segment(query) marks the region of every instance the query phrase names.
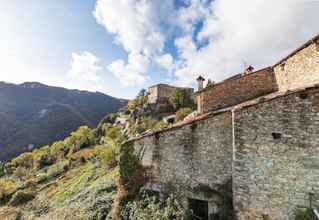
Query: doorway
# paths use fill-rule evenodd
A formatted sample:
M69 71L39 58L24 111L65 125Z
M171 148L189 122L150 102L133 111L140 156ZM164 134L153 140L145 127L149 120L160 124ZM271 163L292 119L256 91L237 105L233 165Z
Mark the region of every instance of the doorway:
M189 204L189 208L191 213L191 220L209 220L208 217L208 201L199 200L195 199L190 199L188 200Z

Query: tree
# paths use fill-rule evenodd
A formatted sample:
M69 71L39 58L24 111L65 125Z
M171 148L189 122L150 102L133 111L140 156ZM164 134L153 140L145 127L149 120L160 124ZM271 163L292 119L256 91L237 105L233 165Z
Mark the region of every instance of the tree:
M207 86L209 86L215 84L215 82L210 79L208 79Z
M176 121L181 121L187 116L191 113L192 113L192 109L190 108L182 108L178 110L176 114Z
M136 102L138 106L143 107L147 104L148 100L148 95L146 90L144 89L142 89L138 94L136 98Z
M193 107L194 104L192 99L190 95L187 91L188 90L182 89L175 89L171 94L169 98L170 102L174 108L176 110L177 110L184 107L189 107L189 108Z

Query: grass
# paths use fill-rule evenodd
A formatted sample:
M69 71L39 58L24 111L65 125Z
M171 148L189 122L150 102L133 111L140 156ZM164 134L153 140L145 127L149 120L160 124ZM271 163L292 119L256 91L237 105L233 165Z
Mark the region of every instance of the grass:
M57 204L62 205L66 200L70 198L75 194L83 190L88 183L90 178L93 174L94 170L94 165L91 163L86 163L84 165L74 169L67 173L65 177L59 181L62 183L58 188L57 192L54 196L54 198L57 203Z

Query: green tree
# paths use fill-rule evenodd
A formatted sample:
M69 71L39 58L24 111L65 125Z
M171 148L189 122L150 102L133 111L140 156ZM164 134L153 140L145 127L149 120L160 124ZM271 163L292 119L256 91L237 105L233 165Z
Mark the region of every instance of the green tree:
M192 109L190 108L182 108L178 110L176 114L176 121L182 121L185 117L191 113L192 113Z
M175 108L173 109L177 110L181 108L186 107L192 108L194 105L193 101L190 95L187 91L188 90L182 89L175 89L171 94L169 98L171 105Z

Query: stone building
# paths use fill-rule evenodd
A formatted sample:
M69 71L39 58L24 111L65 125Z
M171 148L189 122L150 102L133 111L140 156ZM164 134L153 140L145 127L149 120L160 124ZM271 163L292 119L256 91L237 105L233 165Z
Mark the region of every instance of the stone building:
M190 210L195 215L205 220L223 219L225 215L240 220L293 220L296 208L319 207L319 45L319 35L273 66L265 69L235 76L222 82L203 89L196 94L201 100L200 115L193 119L173 126L169 128L131 140L142 163L147 169L151 178L146 187L164 194L174 192L178 195L184 206Z
M190 97L192 95L194 91L193 88L176 87L165 84L158 84L150 87L149 87L148 91L149 95L148 96L148 100L149 104L165 103L168 102L170 95L175 89L181 89L187 91Z

